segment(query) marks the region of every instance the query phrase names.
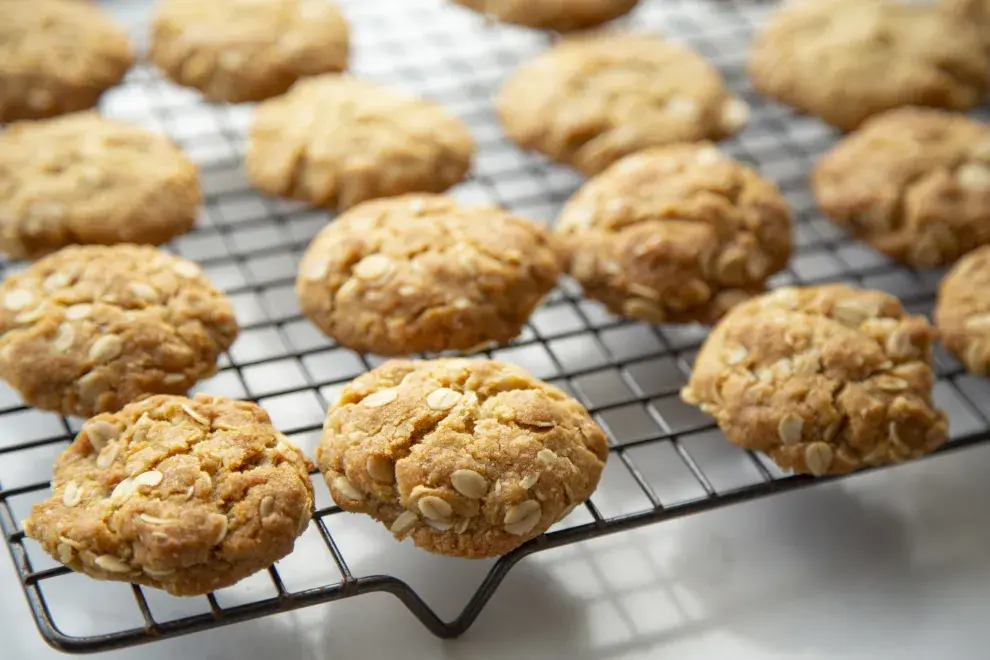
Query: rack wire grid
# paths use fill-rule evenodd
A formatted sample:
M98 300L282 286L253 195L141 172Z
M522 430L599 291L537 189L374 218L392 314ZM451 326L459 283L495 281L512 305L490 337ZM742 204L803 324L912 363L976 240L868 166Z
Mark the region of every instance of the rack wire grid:
M25 407L12 390L0 384L0 525L35 620L48 644L69 652L92 652L143 643L372 592L392 593L432 632L445 638L462 634L475 620L508 571L523 558L539 551L809 485L811 479L784 475L771 462L727 443L709 419L677 398L706 330L696 326L652 326L611 316L566 280L534 315L523 334L510 346L489 352L492 358L514 363L572 393L587 406L610 436L611 455L600 487L589 502L547 533L499 560L470 562L434 556L393 540L381 526L362 516L341 516L316 474L317 513L292 554L265 572L203 598L177 599L154 589L90 580L59 566L24 536L19 524L34 504L47 496L52 462L81 423ZM101 103L104 115L134 121L169 135L200 165L206 200L195 231L174 241L168 249L201 263L211 280L231 297L243 331L215 376L196 390L256 401L269 412L276 426L312 455L327 405L346 382L382 360L336 346L300 316L292 286L298 261L309 240L332 218L326 213L252 192L241 167L251 107L207 105L195 93L168 84L150 66L138 65ZM471 177L451 193L464 203L498 204L526 217L548 222L581 182L573 172L521 151L504 139L493 114L492 98L499 84L518 64L548 46L547 34L485 23L477 16L437 0L352 0L340 3L352 27L353 74L436 99L468 123L479 146ZM657 31L697 49L721 70L731 88L749 102L755 113L745 132L721 145L728 154L752 164L781 187L796 211L796 253L788 269L773 280L775 285L845 281L894 293L914 312L929 314L941 272L912 270L895 264L853 240L816 213L806 179L810 166L837 137L817 120L799 116L754 94L747 83L742 68L751 34L773 7L753 0L646 0L622 25ZM951 450L990 438L990 383L964 373L946 353L937 352L935 399L951 418ZM423 597L439 590L459 592L465 601L445 617ZM131 3L104 3L142 34L147 17ZM24 265L3 263L5 273Z

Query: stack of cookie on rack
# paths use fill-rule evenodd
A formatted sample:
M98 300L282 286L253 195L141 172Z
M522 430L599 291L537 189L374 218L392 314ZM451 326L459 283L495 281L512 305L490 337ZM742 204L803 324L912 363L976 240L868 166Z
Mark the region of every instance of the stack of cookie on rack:
M438 104L348 76L350 30L338 8L324 0L159 0L151 27L148 59L172 82L198 90L211 103L257 102L244 169L258 191L341 213L314 238L299 263L296 292L303 315L341 347L395 358L353 380L329 409L314 460L338 506L380 520L394 536L439 554L466 557L499 556L540 535L593 495L609 452L605 434L576 399L514 366L471 356L512 342L564 273L615 315L655 323L712 325L682 398L715 418L730 442L767 455L786 470L820 476L916 458L938 449L948 438L947 417L932 405L932 348L938 337L975 374L990 370L990 127L957 113L977 106L990 88L990 16L976 0L917 7L889 0L806 0L781 8L752 45L748 73L758 91L850 133L808 175L820 208L835 223L889 257L920 268L957 264L944 281L934 327L887 294L840 285L766 290L793 254L792 211L776 184L715 146L745 130L751 111L703 56L660 35L589 29L635 10L636 0L456 1L492 21L568 34L507 78L492 106L508 139L589 177L564 205L552 229L499 208L463 206L444 193L469 177L476 145L467 126ZM210 374L239 333L231 304L195 264L157 247L193 228L202 196L195 166L166 138L89 112L134 62L126 37L93 5L70 0L0 1L0 121L14 122L0 132L0 247L9 257L35 261L0 285L0 375L30 406L89 419L56 463L51 498L35 507L23 530L63 564L97 578L131 581L190 596L227 586L287 555L308 524L314 501L309 462L255 403L187 393Z

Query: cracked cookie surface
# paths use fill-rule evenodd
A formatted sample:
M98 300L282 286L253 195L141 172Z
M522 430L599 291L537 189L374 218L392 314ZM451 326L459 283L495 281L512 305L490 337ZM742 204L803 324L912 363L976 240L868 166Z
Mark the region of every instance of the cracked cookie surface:
M0 287L0 376L18 391L27 404L41 409L85 417L116 410L143 395L160 393L183 394L199 380L215 373L217 356L231 345L239 330L228 298L213 288L197 265L152 247L121 244L116 246L69 246L36 262L22 273L8 276Z
M202 197L196 168L168 138L131 125L106 120L93 113L79 113L43 121L14 123L0 134L0 249L16 258L36 258L69 244L114 244L119 243L160 244L192 229Z
M562 32L590 28L627 14L638 4L638 0L531 0L527 2L518 2L518 0L451 0L457 4L471 9L497 21L521 26Z
M520 146L540 152L588 175L595 175L622 157L648 147L729 137L743 127L748 119L748 106L728 92L718 71L697 53L654 36L605 31L601 34L572 37L521 66L502 87L497 98L498 119L508 136Z
M933 373L930 364L935 331L924 318L907 316L898 300L882 292L855 289L842 285L829 286L781 289L738 305L714 329L699 352L689 385L681 391L682 399L714 417L730 442L747 449L764 452L782 468L816 476L847 473L860 468L904 461L930 453L947 441L947 416L932 406Z
M163 589L180 596L200 595L230 585L288 555L309 522L314 502L307 461L299 450L273 428L267 413L255 404L202 395L191 398L159 394L131 404L116 413L104 413L87 421L69 448L56 459L51 498L35 506L24 527L27 535L41 543L46 552L64 565L98 579L126 581Z
M352 381L329 411L315 458L336 503L349 512L366 513L386 525L397 539L411 537L416 545L434 553L471 558L501 556L542 533L590 496L599 480L608 452L606 436L577 401L516 367L488 360L441 359L428 361L392 360Z
M235 102L260 101L283 93L301 77L341 71L347 69L349 46L348 27L335 4L326 0L163 0L157 6L151 27L150 60L169 78L178 84L199 89L208 100Z
M252 184L265 193L295 198L314 205L342 210L370 199L416 192L440 193L461 181L469 169L475 145L466 127L437 104L398 93L376 84L344 76L328 75L302 80L285 95L259 105L254 116L246 168Z
M748 59L749 78L759 91L808 114L813 114L841 130L853 130L869 117L897 107L913 105L965 110L976 106L990 85L990 53L981 49L982 30L973 21L964 21L934 7L887 0L806 0L781 8L755 40Z
M889 112L873 118L823 156L815 167L812 179L814 193L823 212L855 236L891 258L919 267L929 267L951 263L963 254L990 241L990 126L963 116L929 109L906 108Z
M363 203L338 217L314 238L301 262L296 288L302 312L330 337L353 350L388 355L475 349L491 343L504 344L518 335L533 310L556 283L560 270L553 240L544 227L492 207L467 208L446 197L434 195L409 195Z
M943 345L960 360L969 372L985 375L990 374L990 246L984 246L965 255L945 277L941 282L935 314L936 323Z
M126 34L113 23L98 5L74 0L0 0L0 123L26 119L43 118L90 108L96 105L103 92L118 83L133 63L133 57Z
M586 295L604 303L614 313L652 322L714 322L733 305L763 291L766 278L785 266L791 251L791 212L776 187L747 167L720 154L712 145L704 143L653 148L625 157L585 184L566 204L553 227L570 259L570 274L582 284Z

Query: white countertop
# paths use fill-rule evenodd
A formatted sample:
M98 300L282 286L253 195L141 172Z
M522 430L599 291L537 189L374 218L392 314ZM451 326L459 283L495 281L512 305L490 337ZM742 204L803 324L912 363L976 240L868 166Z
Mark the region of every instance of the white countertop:
M417 658L568 658L573 659L664 658L913 659L986 659L990 642L990 523L986 510L990 501L990 447L982 447L700 515L529 557L513 570L473 627L460 640L437 640L390 595L371 595L96 657L153 660L175 657L256 659ZM7 658L42 660L60 655L44 645L32 622L8 559L0 560L0 634ZM428 574L420 577L443 589L429 601L442 611L450 609L445 594L450 575ZM395 557L418 561L425 554L405 543ZM461 561L430 558L429 567L461 569Z

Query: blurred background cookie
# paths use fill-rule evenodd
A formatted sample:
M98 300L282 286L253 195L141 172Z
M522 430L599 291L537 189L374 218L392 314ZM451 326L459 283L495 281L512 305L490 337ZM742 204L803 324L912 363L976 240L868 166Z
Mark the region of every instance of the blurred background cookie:
M719 72L697 53L654 36L613 32L567 39L519 67L502 87L495 102L499 120L508 137L524 148L534 150L592 176L620 158L648 147L673 143L725 138L740 130L748 120L749 108L727 90Z
M979 374L990 374L990 246L984 246L965 255L941 282L935 314L936 323L943 345L959 359L968 371Z
M604 303L614 313L652 322L715 322L729 307L763 290L766 279L786 265L791 251L791 212L776 187L745 166L724 156L711 144L702 143L653 148L625 157L585 184L565 205L554 226L568 256L570 274L581 283L586 295Z
M682 389L682 399L714 417L730 442L750 450L764 452L782 468L817 476L846 473L860 468L900 462L930 453L946 442L948 435L946 415L932 406L931 347L937 333L922 316L908 316L897 299L883 292L855 289L841 284L813 287L781 289L736 306L713 330L699 352L688 387Z
M349 42L348 27L335 4L326 0L160 0L152 20L149 59L169 78L178 84L200 90L208 100L234 102L257 101L283 93L300 77L345 70L348 62Z
M515 0L451 0L455 3L483 14L493 20L521 26L562 32L589 28L617 18L629 12L638 4L638 0L530 0L526 2Z
M392 360L350 382L329 412L315 457L336 503L347 511L367 514L386 525L397 538L411 537L416 545L437 554L474 558L502 555L544 532L590 496L599 481L609 449L605 435L581 405L561 391L530 376L520 368L487 360L442 359L429 361Z
M126 34L95 4L73 0L0 0L0 123L22 119L41 118L94 107L104 91L118 83L133 63L133 57Z
M896 107L915 105L964 110L975 107L990 86L990 53L982 49L983 34L978 23L956 17L929 4L914 4L892 0L809 0L788 4L772 17L769 24L756 36L749 55L748 70L751 81L759 91L797 109L816 116L842 130L853 130L871 116Z
M258 105L255 114L246 166L252 185L269 194L290 197L318 206L345 209L365 200L414 192L442 192L461 181L469 169L475 145L465 125L436 104L397 93L376 84L344 76L328 75L303 80L285 95Z
M196 168L168 138L135 126L103 119L92 113L79 113L36 122L15 123L0 133L0 250L16 258L36 258L69 244L111 244L120 243L161 244L192 229L202 197Z
M812 177L813 189L819 205L825 214L855 236L891 258L923 268L952 263L960 256L980 245L990 243L990 126L960 115L927 109L907 108L888 112L872 119L825 154L815 166Z
M196 264L149 246L121 245L113 246L70 246L37 261L22 273L8 276L0 287L0 376L18 391L28 405L65 414L88 417L101 412L114 411L143 395L157 393L183 394L199 380L215 373L217 356L231 345L239 330L228 298L212 287Z
M301 262L296 288L302 312L326 334L348 348L385 355L399 355L450 350L477 350L486 344L504 344L517 336L539 302L555 286L559 273L558 259L547 231L542 226L491 207L466 208L445 197L432 195L410 195L365 203L345 213L315 236Z
M309 522L314 502L306 458L273 428L267 413L255 404L202 395L193 398L159 395L128 405L119 412L90 418L70 446L56 459L51 498L35 506L24 526L27 535L41 543L46 552L66 566L95 578L130 582L160 588L176 595L200 595L230 585L288 555Z

